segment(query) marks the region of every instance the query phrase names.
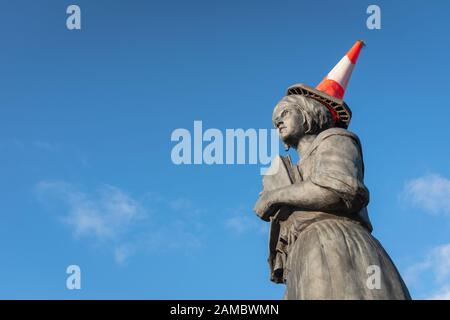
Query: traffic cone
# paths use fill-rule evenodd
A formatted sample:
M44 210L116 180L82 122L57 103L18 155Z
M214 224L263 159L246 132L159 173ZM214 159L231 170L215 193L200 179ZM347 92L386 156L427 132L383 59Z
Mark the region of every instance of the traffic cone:
M322 81L316 88L317 89L339 99L343 99L347 86L360 53L361 49L365 45L362 40L358 40L342 59L338 63Z
M311 87L305 84L296 84L289 87L286 94L289 95L301 95L309 97L320 102L328 108L337 127L347 128L351 120L352 114L351 110L343 100L351 75L356 63L362 48L366 45L363 40L358 40L342 59L338 63L316 88Z

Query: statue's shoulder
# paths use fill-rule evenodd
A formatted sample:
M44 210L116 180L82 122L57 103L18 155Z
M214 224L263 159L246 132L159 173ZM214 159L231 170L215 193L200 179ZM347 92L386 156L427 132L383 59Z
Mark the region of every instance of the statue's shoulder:
M333 136L340 136L347 137L351 138L355 140L360 144L360 140L356 134L346 129L342 128L330 128L323 131L317 136L316 140L319 142Z
M320 145L323 148L328 149L328 147L334 148L337 146L334 144L339 143L342 148L350 147L356 145L358 146L359 152L362 152L360 140L356 134L346 129L340 128L331 128L325 130L318 134L318 135L312 144L311 148L307 154L308 156L316 150L317 150Z

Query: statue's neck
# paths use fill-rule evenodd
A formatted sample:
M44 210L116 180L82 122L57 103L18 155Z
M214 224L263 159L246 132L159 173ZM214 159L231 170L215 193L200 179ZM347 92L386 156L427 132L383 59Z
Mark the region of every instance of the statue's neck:
M296 148L298 154L300 160L302 157L310 147L312 143L315 139L318 136L316 135L304 135L299 141Z

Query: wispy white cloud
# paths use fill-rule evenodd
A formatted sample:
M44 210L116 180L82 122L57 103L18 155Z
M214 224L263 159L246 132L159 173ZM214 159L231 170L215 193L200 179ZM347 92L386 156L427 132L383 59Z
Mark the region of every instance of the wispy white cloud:
M427 281L427 286L435 287L436 289L432 292L425 293L423 298L432 299L450 299L450 243L432 248L425 257L424 259L413 265L408 268L405 273L405 281L413 286L419 287Z
M409 286L417 289L420 294L420 298L429 299L450 299L450 243L434 247L428 251L424 258L406 269L405 276L405 280ZM406 205L412 206L420 209L427 213L435 215L450 216L450 180L441 175L435 174L428 174L406 182L401 198Z
M186 217L194 218L198 217L202 214L202 210L195 205L191 200L184 197L180 197L180 198L173 199L169 201L167 201L167 204L172 211L178 213L179 213Z
M233 213L232 216L225 220L225 227L230 231L235 234L241 235L247 233L251 232L255 233L266 234L268 233L268 225L266 222L262 222L256 215L257 214L252 215L248 210L242 209L229 210Z
M450 300L450 287L448 287L442 289L428 298L431 300Z
M115 261L119 264L126 264L130 257L138 253L172 250L180 250L186 252L203 247L204 232L200 214L202 210L196 207L189 199L183 198L168 200L161 196L153 193L148 193L140 198L133 197L119 188L107 184L97 188L92 192L82 191L72 184L61 181L41 181L35 186L36 197L52 211L60 210L59 220L70 228L76 238L94 239L98 243L108 246L112 250Z
M134 244L121 244L115 248L114 251L114 259L117 264L121 265L125 264L132 255L135 254L136 250L136 245Z
M36 191L40 199L46 201L57 200L61 201L66 206L67 212L61 217L61 221L72 227L75 236L80 237L94 237L98 240L102 241L110 239L114 239L129 229L140 217L139 213L143 212L138 202L118 188L112 186L106 185L100 187L92 194L85 193L77 190L71 185L67 183L59 181L42 181L36 185Z
M192 203L189 199L185 198L179 198L170 202L169 205L174 211L190 210L193 206Z
M440 175L434 174L431 174L408 181L405 186L402 197L407 203L422 209L432 214L441 214L450 215L450 180Z

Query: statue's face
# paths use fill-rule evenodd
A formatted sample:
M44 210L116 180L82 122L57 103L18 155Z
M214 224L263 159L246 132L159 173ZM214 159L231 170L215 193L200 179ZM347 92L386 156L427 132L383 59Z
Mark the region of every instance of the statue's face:
M304 135L304 130L303 126L304 122L304 118L301 112L295 107L289 104L278 104L274 111L273 118L274 124L278 131L280 138L287 144L291 146L296 147L300 138Z

